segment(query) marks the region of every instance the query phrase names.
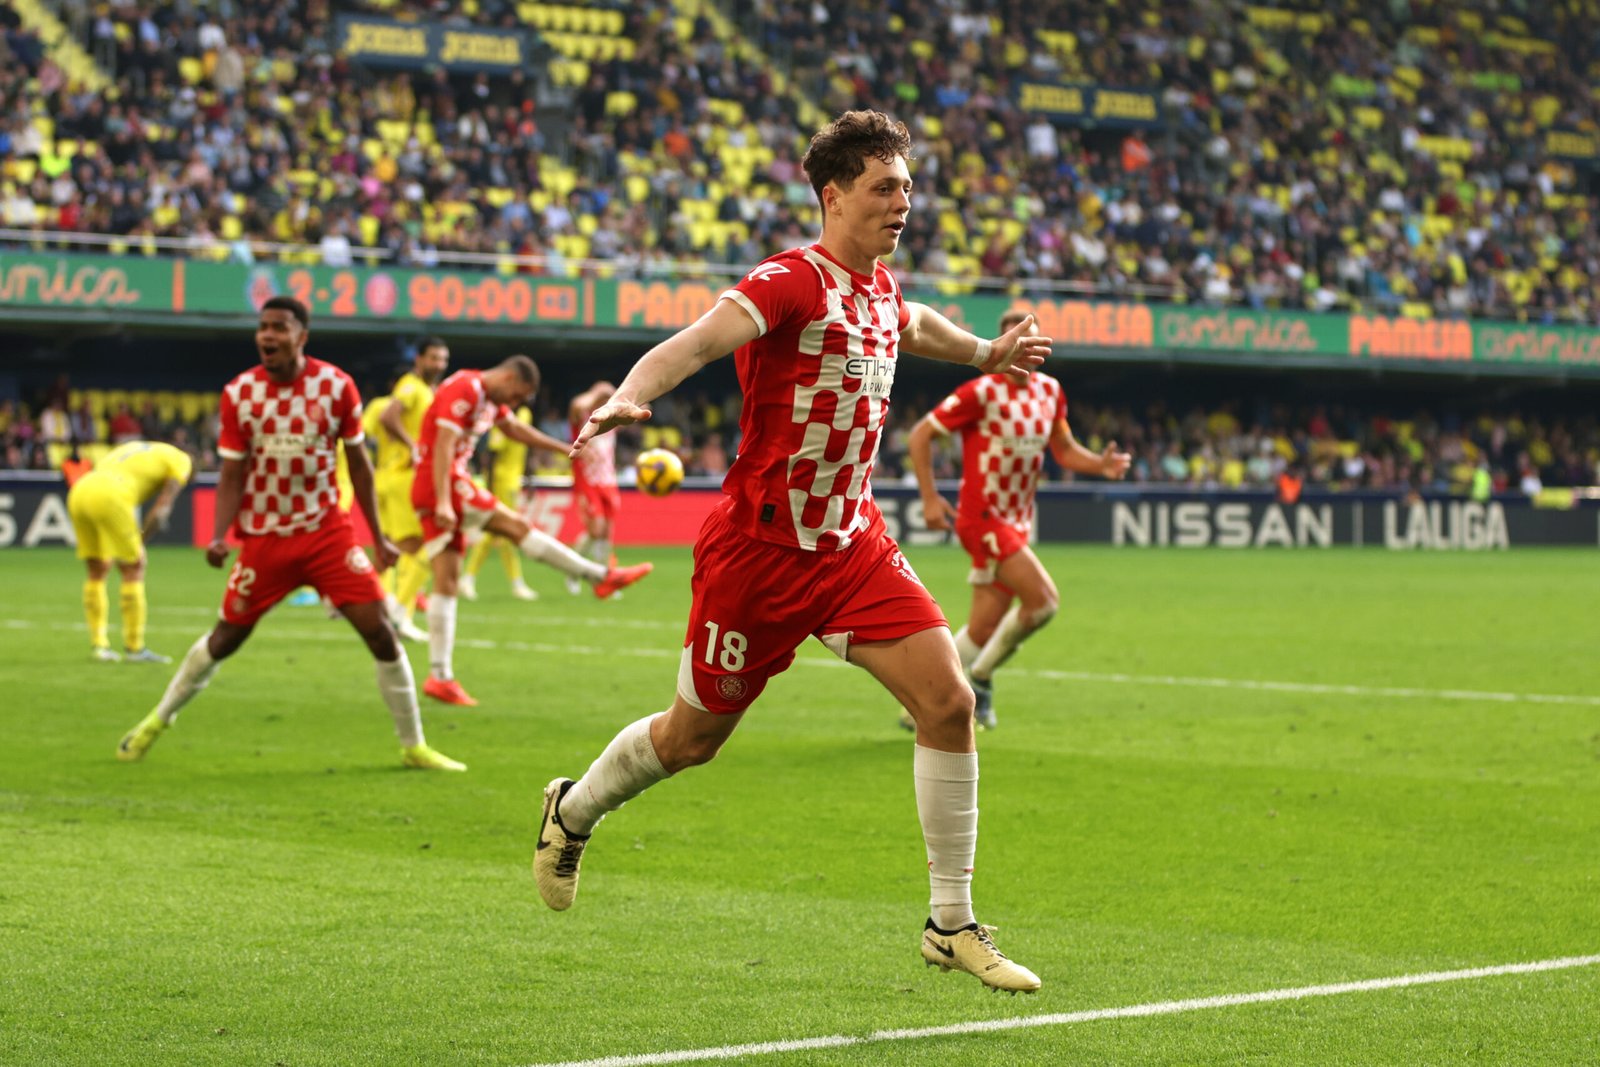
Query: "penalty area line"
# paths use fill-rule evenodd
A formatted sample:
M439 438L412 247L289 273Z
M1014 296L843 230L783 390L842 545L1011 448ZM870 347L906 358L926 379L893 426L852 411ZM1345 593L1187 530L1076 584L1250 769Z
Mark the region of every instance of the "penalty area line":
M1281 1002L1523 974L1574 969L1600 964L1600 954L1517 963L1235 994L997 1020L989 1020L916 1028L875 1031L864 1035L836 1035L705 1048L631 1054L540 1064L534 1067L651 1067L655 1065L699 1062L812 1050L851 1047L888 1042L1060 1026L1123 1018L1141 1018L1255 1004Z

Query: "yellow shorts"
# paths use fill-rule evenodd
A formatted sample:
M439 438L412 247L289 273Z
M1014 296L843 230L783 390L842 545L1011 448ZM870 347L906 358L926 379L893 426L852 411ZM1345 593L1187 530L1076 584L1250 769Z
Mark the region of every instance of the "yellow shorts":
M521 503L522 481L521 476L497 476L492 478L490 488L495 497L514 511L519 511Z
M394 543L413 537L420 538L422 534L421 526L411 501L412 470L407 469L381 471L377 473L375 486L379 507L379 516L385 535Z
M67 500L69 515L75 532L78 558L134 563L143 558L143 544L134 504L107 480L90 471L69 492Z

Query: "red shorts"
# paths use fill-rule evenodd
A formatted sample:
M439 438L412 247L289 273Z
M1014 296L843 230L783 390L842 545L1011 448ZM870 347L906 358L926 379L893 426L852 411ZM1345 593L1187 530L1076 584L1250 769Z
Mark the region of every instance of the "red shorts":
M621 498L619 489L615 484L597 485L575 479L573 488L580 510L580 515L586 517L601 516L613 523L620 511Z
M985 512L975 519L965 520L958 516L955 526L957 538L972 560L972 568L968 580L971 585L984 585L995 583L997 570L1000 563L1026 548L1028 544L1027 534L1010 523L990 516Z
M691 704L715 713L740 713L758 697L769 680L792 664L796 648L809 636L815 636L843 657L851 643L894 640L948 624L941 610L886 532L871 536L839 552L814 552L753 539L736 529L726 516L731 500L716 507L704 523L694 550L693 599L678 682L678 694Z
M419 469L412 486L412 502L420 522L426 558L431 559L449 548L459 553L465 550L467 531L481 529L493 515L499 502L491 491L475 482L464 472L457 470L451 474L451 505L457 517L457 524L449 531L442 530L434 519L435 501L432 478Z
M250 626L287 595L304 584L310 586L337 606L383 600L383 594L372 561L357 543L354 528L347 514L339 511L316 530L300 534L247 536L230 574L220 612L223 621Z

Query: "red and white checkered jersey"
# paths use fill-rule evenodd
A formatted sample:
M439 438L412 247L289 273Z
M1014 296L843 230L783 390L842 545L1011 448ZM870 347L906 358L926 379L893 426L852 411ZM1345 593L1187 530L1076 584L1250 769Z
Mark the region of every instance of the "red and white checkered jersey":
M432 456L438 437L438 425L444 423L458 432L454 447L453 468L466 478L468 463L480 437L501 419L512 417L509 408L490 399L482 381L483 371L463 370L448 377L435 392L432 402L424 415L418 440L419 462L416 470L425 474L432 485Z
M248 461L237 526L246 535L287 534L317 530L338 506L339 492L336 477L339 441L355 447L363 442L361 398L353 381L340 367L307 356L302 373L290 383L276 383L260 365L240 374L226 385L221 394L218 454L225 458Z
M617 485L615 458L616 433L607 433L592 438L573 462L572 469L575 486L611 487ZM574 441L586 420L569 424Z
M882 515L872 497L869 482L889 408L900 334L910 316L894 275L880 263L871 277L851 271L815 245L771 256L720 298L734 301L752 316L761 334L735 354L742 395L740 451L724 482L724 492L734 499L730 517L737 529L757 539L816 551L841 550L882 524Z
M1036 372L1022 385L1001 374L984 375L963 383L930 413L931 420L945 433L962 433L963 474L957 511L962 517L975 518L985 512L1026 532L1031 526L1035 511L1035 495L1044 456L1057 420L1065 420L1067 408L1063 387L1052 376Z

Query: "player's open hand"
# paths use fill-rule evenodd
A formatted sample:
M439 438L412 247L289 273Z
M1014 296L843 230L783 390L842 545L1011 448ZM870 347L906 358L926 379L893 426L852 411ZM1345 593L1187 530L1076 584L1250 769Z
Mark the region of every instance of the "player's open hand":
M923 521L928 529L938 531L952 530L956 515L956 511L945 498L937 494L922 497Z
M984 373L1004 373L1020 384L1026 383L1031 372L1042 364L1051 351L1052 339L1038 334L1037 321L1032 314L1028 314L1020 322L992 341L989 359L982 364L981 369Z
M1130 453L1118 451L1117 441L1113 440L1107 444L1100 457L1103 476L1108 479L1119 480L1124 477L1131 465L1132 457Z
M380 535L375 536L373 548L377 566L380 571L385 570L395 565L401 556L397 547L387 537Z
M576 457L594 437L612 430L620 426L631 425L651 419L651 409L646 405L640 405L614 395L610 400L596 408L581 428L568 453L569 457Z
M218 539L210 542L207 546L205 552L207 563L214 568L222 568L226 562L230 553L230 548L226 541Z

